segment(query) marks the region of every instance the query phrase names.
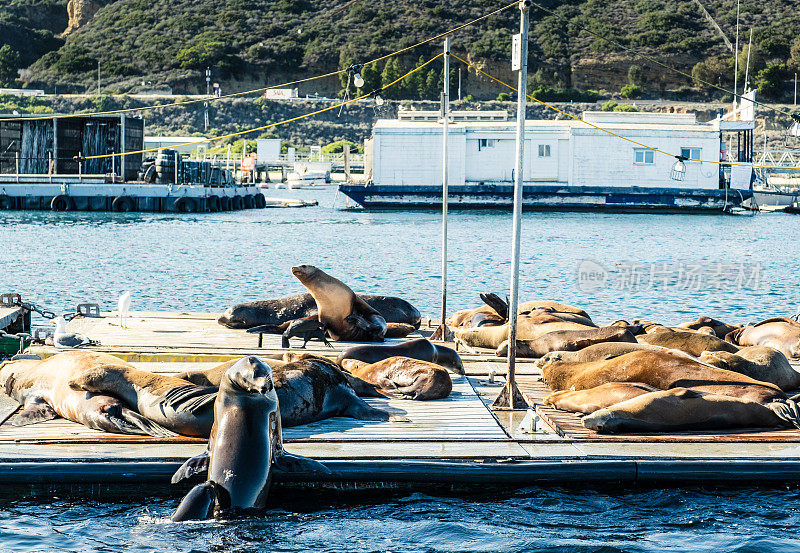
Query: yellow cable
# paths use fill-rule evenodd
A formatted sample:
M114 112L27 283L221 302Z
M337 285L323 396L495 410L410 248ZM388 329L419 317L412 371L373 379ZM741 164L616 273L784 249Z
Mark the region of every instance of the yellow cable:
M529 100L533 101L570 118L574 120L621 139L636 145L673 158L677 158L675 154L671 154L659 149L639 142L621 135L575 116L530 95L526 95ZM714 161L686 158L685 161L731 166L735 165L756 168L774 169L772 166L760 165L738 162ZM509 84L487 73L478 67L454 54L450 55L490 79L516 92L516 88Z
M257 93L276 88L282 88L302 83L343 74L347 69L337 71L275 85L219 96L204 96L203 98L179 101L173 103L103 111L77 114L47 115L24 117L0 118L0 122L13 121L49 120L54 119L97 116L102 115L111 115L150 110L176 106L187 105L202 102L214 101ZM508 9L519 4L520 0L516 0L510 4L449 30L405 48L366 62L362 65L372 64L408 51L425 44L456 32Z
M333 110L368 97L372 94L368 93L313 112L282 121L262 126L207 139L188 142L176 145L170 146L171 149L217 141L275 127ZM165 149L162 147L158 147L121 153L114 153L90 156L86 156L81 160L97 159L113 157L122 157L128 155L134 155L153 152ZM434 57L403 75L379 90L384 90L393 86L406 77L423 68L445 54L440 52Z

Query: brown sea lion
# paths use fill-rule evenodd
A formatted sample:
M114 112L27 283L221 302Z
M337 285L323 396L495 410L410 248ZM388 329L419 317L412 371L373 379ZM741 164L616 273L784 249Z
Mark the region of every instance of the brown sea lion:
M112 395L121 399L129 406L148 419L176 433L189 436L208 437L213 423L213 405L216 398L217 387L197 385L176 377L158 374L138 369L119 359L109 356L117 361L113 364L98 364L72 377L69 381L69 387L75 390Z
M375 363L384 359L397 356L407 357L437 364L452 370L459 374L464 374L463 362L457 352L445 346L435 344L424 338L420 338L398 344L388 345L364 345L356 346L346 349L338 356L337 360L340 364L345 359L355 359L369 363Z
M229 367L222 378L214 405L214 421L206 453L191 459L176 473L176 482L207 467L208 481L189 492L170 519L174 521L206 519L214 515L226 517L251 509L262 508L265 504L270 486L273 465L303 466L323 472L328 471L325 467L309 459L287 454L283 449L279 402L271 376L270 367L254 357L246 357L239 360Z
M560 361L549 363L542 368L542 374L545 381L554 391L567 390L583 390L595 387L608 382L632 382L643 383L662 390L677 387L688 387L712 384L741 384L760 385L778 390L777 386L756 380L742 374L714 367L682 355L677 355L667 351L643 351L634 351L612 359L581 363L572 363Z
M573 363L581 363L593 361L608 360L635 351L643 350L658 351L665 351L667 348L641 343L615 342L606 342L592 345L577 351L556 351L545 354L543 357L536 361L535 365L540 368L552 362L561 361Z
M556 331L545 334L533 340L517 340L517 356L522 357L541 357L549 352L558 351L576 351L598 343L617 342L637 343L636 338L625 328L614 326L591 329L583 330L568 330ZM495 353L496 356L507 356L508 340L505 340L497 349Z
M723 369L741 373L760 381L773 383L783 390L792 390L800 387L800 373L793 368L784 354L773 348L766 346L748 346L742 348L734 354L722 351L704 352L699 356L700 360Z
M648 333L637 337L637 340L641 343L645 343L683 351L697 357L705 351L726 351L732 353L739 351L737 347L727 342L716 337L691 331L682 331Z
M676 327L691 330L700 330L703 328L710 328L715 336L719 338L723 338L730 332L741 326L742 325L735 325L727 324L712 318L705 316L701 316L696 320L678 324Z
M293 354L287 352L283 357L289 361L280 361L272 359L261 359L270 366L280 405L282 423L283 427L292 427L338 416L364 420L389 420L391 416L387 412L371 407L358 397L339 367L332 361L324 357L310 354ZM213 368L203 371L194 371L180 375L194 382L199 382L217 387L228 369L238 361L233 359Z
M639 383L610 382L587 390L571 391L562 391L552 394L544 399L545 403L551 405L557 409L574 412L589 414L595 411L650 392L657 391L654 387Z
M495 294L481 294L481 299L486 303L476 308L459 311L450 316L446 321L450 328L474 328L482 326L499 326L508 321L508 302L502 300ZM589 326L594 326L589 316L584 310L568 305L552 301L540 300L525 302L518 305L518 315L541 315L550 314L561 320L580 323Z
M705 393L678 387L672 389L648 393L597 411L583 418L582 422L587 428L604 433L685 431L686 430L715 430L733 428L768 428L789 426L789 424L770 407L754 402L731 397Z
M22 405L22 410L10 419L13 425L27 425L59 417L83 424L89 428L115 433L149 435L165 437L175 435L175 433L148 419L123 404L118 398L105 394L87 392L70 388L68 384L72 378L93 367L112 366L123 361L111 355L87 351L70 351L57 354L45 360L24 359L0 364L0 387Z
M292 267L291 272L311 293L317 305L318 317L325 326L332 339L339 341L383 341L387 328L386 320L375 310L354 293L347 285L314 266L306 264Z
M447 370L436 364L406 357L396 356L370 364L352 359L345 360L346 368L351 375L373 386L378 393L385 396L403 399L422 400L431 400L444 398L448 396L452 390L452 382Z
M747 326L733 330L725 336L725 341L742 346L751 346L758 345L767 346L780 350L787 358L800 358L800 323L791 319L783 317L777 317L762 321L753 326Z
M542 315L533 317L521 317L517 323L517 340L533 340L549 332L565 330L589 330L597 327L571 322L567 322L551 315ZM469 346L474 347L497 349L503 341L508 340L508 325L462 329L455 329L454 333L457 339Z

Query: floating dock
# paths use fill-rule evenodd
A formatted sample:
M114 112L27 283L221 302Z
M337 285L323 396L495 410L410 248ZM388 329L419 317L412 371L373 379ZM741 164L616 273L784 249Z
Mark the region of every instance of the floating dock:
M446 399L424 402L377 398L365 399L372 405L402 416L406 421L361 421L345 418L335 418L283 430L286 450L316 459L332 470L329 475L275 473L276 485L355 490L378 488L428 489L432 486L484 489L488 486L644 484L650 485L783 483L800 481L800 430L778 430L626 435L601 435L584 428L577 416L542 405L549 391L541 380L541 374L530 360L518 360L518 384L540 421L532 433L519 430L526 411L493 411L490 406L503 384L506 361L490 353L462 354L467 375L453 375L453 393ZM9 398L0 395L0 483L32 493L47 493L63 488L75 492L107 493L139 487L169 493L169 478L183 461L205 449L205 440L187 437L157 438L102 433L62 419L19 428L7 422L19 406ZM102 344L96 349L117 355L143 369L170 374L193 368L206 368L239 356L281 352L279 335L264 335L264 348L258 348L258 336L219 326L213 313L136 312L129 315L124 330L113 313L72 319L69 330L84 333ZM334 343L335 351L311 342L307 351L331 355L353 344ZM30 351L45 356L57 353L52 347L34 346ZM433 328L424 324L420 334L428 335Z

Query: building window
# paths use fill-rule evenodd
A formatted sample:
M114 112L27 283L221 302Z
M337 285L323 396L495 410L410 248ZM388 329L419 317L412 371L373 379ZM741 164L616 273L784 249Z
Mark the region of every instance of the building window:
M494 148L496 144L497 139L489 139L483 138L478 140L478 147L479 151L485 148Z
M542 158L543 157L550 157L551 155L551 146L546 144L541 144L539 145L538 146L538 157Z
M688 159L699 160L701 159L701 148L689 147L682 147L681 150L681 156L688 158Z
M654 151L649 149L641 148L634 148L635 155L635 159L634 163L638 165L647 165L654 164Z

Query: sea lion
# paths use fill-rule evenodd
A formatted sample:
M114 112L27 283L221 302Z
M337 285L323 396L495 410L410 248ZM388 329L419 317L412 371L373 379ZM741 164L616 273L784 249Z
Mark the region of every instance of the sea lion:
M694 321L690 321L678 324L677 327L680 328L692 330L699 330L705 327L710 328L718 338L723 338L730 332L742 326L727 324L712 318L705 316L701 316Z
M643 383L662 390L677 387L687 387L714 384L743 384L758 385L779 390L777 386L751 378L742 374L714 367L683 355L677 355L667 351L652 351L642 350L631 352L613 359L581 363L573 363L558 361L549 363L542 368L543 378L553 391L568 390L584 390L610 382L632 382Z
M330 348L334 348L327 339L325 333L325 325L315 317L293 320L282 335L282 342L281 347L286 348L291 348L289 339L292 337L300 337L304 340L301 348L305 348L307 343L312 339L320 341Z
M598 410L650 392L657 391L654 387L639 383L610 382L587 390L571 391L562 391L552 394L544 399L545 403L551 405L557 409L573 412L588 414Z
M517 340L532 340L550 332L565 330L589 330L597 327L578 323L564 321L554 316L549 315L529 316L521 317L517 323ZM492 326L454 330L455 337L468 346L495 349L499 347L502 342L508 340L508 324L500 326Z
M292 427L338 416L364 420L389 420L391 416L387 412L371 407L359 398L338 366L332 361L321 356L305 354L290 357L291 361L281 361L269 359L261 360L271 367L273 379L278 396L283 427ZM180 377L209 386L218 386L227 370L238 361L231 360L211 369L181 373Z
M751 346L758 345L767 346L780 350L787 358L800 358L800 323L785 317L777 317L764 320L755 325L742 327L729 332L725 337L725 341L742 346Z
M105 354L86 351L71 351L57 354L45 360L21 359L0 364L0 387L22 405L22 410L11 419L11 423L20 426L49 420L59 416L97 430L116 433L147 435L162 437L172 436L176 434L127 407L118 399L109 395L71 389L68 384L72 378L93 367L122 362L118 358Z
M683 351L696 357L705 351L723 351L734 353L739 350L736 346L716 337L691 331L679 330L681 331L647 333L636 338L641 343L645 343Z
M263 508L269 491L273 465L288 461L293 465L300 463L327 471L323 466L309 459L288 455L283 450L279 402L272 379L270 367L254 357L245 357L232 364L223 375L214 404L214 421L206 453L187 461L174 477L177 481L207 468L208 481L196 487L186 496L170 519L177 521L211 518L212 514L227 517L250 509Z
M435 344L424 338L420 338L393 345L365 345L348 348L338 355L337 361L340 365L344 359L356 359L368 363L375 363L382 360L397 356L407 357L437 364L452 370L458 374L465 374L462 360L456 351L448 347Z
M686 430L715 430L731 428L767 428L788 426L787 422L777 414L770 406L726 396L705 393L678 387L672 389L648 393L603 409L598 410L582 419L584 426L592 430L604 433L679 431Z
M641 343L615 342L604 342L598 344L592 345L577 351L554 351L546 354L535 362L535 366L541 369L546 365L552 362L561 361L572 363L581 363L611 359L635 351L643 350L658 351L664 351L668 348Z
M445 320L450 328L474 328L482 326L499 326L508 321L508 300L503 301L497 294L480 294L484 304L476 308L458 311ZM576 322L590 326L594 326L588 314L582 309L552 301L536 300L522 303L518 305L518 316L551 314L564 321Z
M200 386L179 378L140 370L117 358L110 356L113 361L96 365L72 377L69 381L69 387L74 390L112 395L121 399L129 406L148 419L176 433L189 436L208 437L213 423L213 407L217 391L216 387Z
M766 346L748 346L742 348L734 354L722 351L704 352L699 356L700 360L723 369L729 370L743 374L760 381L773 383L783 390L792 390L800 387L800 373L793 368L784 354L773 348Z
M444 398L448 396L452 390L452 382L447 370L436 364L406 357L395 356L370 364L351 359L345 361L348 365L348 373L375 387L376 391L382 395L403 399L422 400L431 400Z
M292 274L310 291L317 305L318 319L323 322L331 338L337 341L383 341L387 328L387 323L377 310L372 308L352 291L346 284L311 265L292 266Z
M615 342L637 343L636 338L625 328L614 326L609 326L592 329L582 330L568 330L556 331L545 334L533 340L518 340L516 353L520 357L541 357L549 352L558 351L576 351L598 343ZM497 348L495 356L506 356L508 348L508 339Z
M282 325L297 319L317 316L317 304L310 293L301 293L280 298L250 302L234 305L217 318L218 323L229 328L240 329L246 329L263 325ZM415 329L419 328L421 321L421 316L418 310L407 301L397 297L374 295L358 295L361 299L374 309L380 313L387 323L398 323L410 325Z

